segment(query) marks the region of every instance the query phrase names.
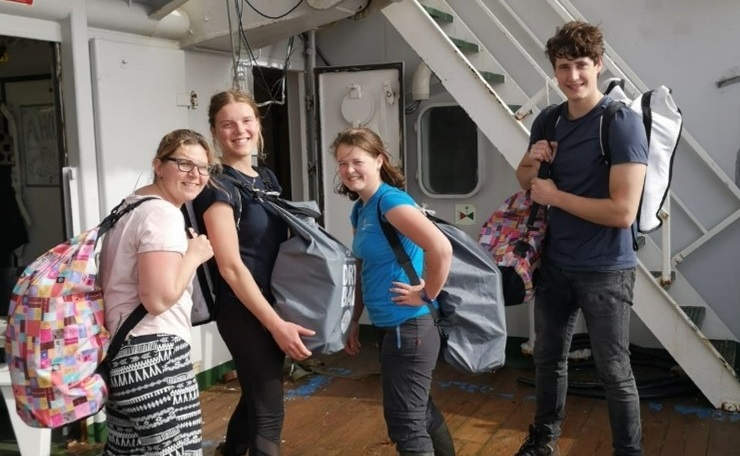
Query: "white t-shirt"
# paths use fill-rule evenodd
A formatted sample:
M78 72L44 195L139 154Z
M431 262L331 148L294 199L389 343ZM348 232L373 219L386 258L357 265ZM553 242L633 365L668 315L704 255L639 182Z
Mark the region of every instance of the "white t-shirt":
M143 252L162 251L173 251L184 255L187 250L188 244L183 216L178 208L160 198L143 203L121 218L112 229L105 234L102 244L99 273L104 296L106 328L114 334L123 322L140 303L138 291L138 254ZM166 311L156 316L147 314L128 335L138 336L162 333L177 335L187 342L191 343L191 336L192 280L177 302ZM127 204L146 197L131 194L125 200Z

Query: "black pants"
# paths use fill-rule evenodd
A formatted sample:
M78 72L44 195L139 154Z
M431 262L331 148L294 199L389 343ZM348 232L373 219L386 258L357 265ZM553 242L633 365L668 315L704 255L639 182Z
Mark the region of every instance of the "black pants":
M228 298L220 301L217 317L217 327L234 360L241 389L241 396L228 424L225 442L221 452L226 456L235 456L244 454L249 450L249 456L276 456L280 454L279 446L284 418L283 387L283 364L285 356L271 335L251 312L234 296L229 293Z
M440 350L440 338L431 316L426 315L403 322L400 326L389 328L377 328L381 368L384 414L390 439L395 443L398 452L419 453L426 453L434 451L430 433L445 423L444 417L434 404L430 395L432 376Z

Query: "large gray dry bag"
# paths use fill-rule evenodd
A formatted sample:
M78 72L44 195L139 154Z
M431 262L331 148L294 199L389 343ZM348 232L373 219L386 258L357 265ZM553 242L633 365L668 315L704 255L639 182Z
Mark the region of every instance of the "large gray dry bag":
M271 288L276 301L275 310L284 319L315 331L315 336L303 336L304 343L309 350L324 354L336 353L344 348L354 308L354 302L357 261L350 250L316 222L320 214L315 202L291 202L270 194L255 190L258 199L271 206L290 228L291 236L281 244L271 277Z
M482 247L463 231L425 210L426 216L438 227L451 243L453 255L447 280L437 298L439 312L432 304L428 304L442 339L441 358L455 369L464 373L473 374L491 372L501 367L505 363L506 321L502 288L501 273L491 257ZM393 226L383 218L378 204L378 216L381 227L398 261L412 284L419 284L420 280Z

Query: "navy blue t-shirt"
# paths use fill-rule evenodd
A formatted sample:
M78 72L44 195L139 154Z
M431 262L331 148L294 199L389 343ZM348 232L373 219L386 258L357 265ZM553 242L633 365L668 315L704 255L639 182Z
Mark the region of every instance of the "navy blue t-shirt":
M631 230L604 226L580 218L558 208L550 207L548 214L548 224L544 252L545 260L563 269L579 271L604 271L624 269L636 266L636 256L634 250ZM592 198L607 198L609 194L610 165L604 160L600 145L600 120L605 109L613 100L610 96L605 96L588 114L571 121L562 112L555 130L555 139L558 143L556 155L551 165L551 176L558 189L576 195ZM610 139L611 163L615 165L630 162L647 164L647 139L641 119L635 112L624 107L616 113L610 126ZM543 138L544 111L535 119L531 130L530 145Z
M224 202L235 208L234 195L240 195L242 210L238 230L240 256L265 296L271 303L274 301L270 289L270 279L280 244L288 238L288 226L271 208L252 197L249 192L239 191L233 182L217 175L211 178L214 182L206 187L192 203L200 226L205 226L203 222L203 213L215 202ZM282 190L273 172L266 168L259 168L270 180L268 189L261 177L252 178L229 166L224 166L224 172L259 189L279 192ZM229 286L219 274L217 284L218 297L235 297Z

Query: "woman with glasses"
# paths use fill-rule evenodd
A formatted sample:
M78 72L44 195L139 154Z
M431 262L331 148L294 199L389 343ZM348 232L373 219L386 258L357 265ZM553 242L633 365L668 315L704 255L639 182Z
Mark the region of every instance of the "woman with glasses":
M279 317L273 308L274 298L271 292L270 279L280 244L287 239L288 229L282 219L262 204L246 189L255 188L262 190L282 191L272 170L253 166L253 154L264 159L262 132L258 108L252 96L237 90L219 92L211 98L208 117L215 144L222 150L223 173L213 177L215 185L206 189L193 203L200 226L204 226L213 246L219 274L216 283L217 327L233 358L241 388L241 396L228 424L225 440L216 448L219 455L276 456L280 454L280 442L284 416L283 391L283 364L286 353L293 360L303 360L312 354L301 341L301 336L313 335L314 331L286 321ZM236 198L241 198L241 204L235 204ZM241 205L241 214L234 213Z
M198 265L212 257L214 251L205 235L187 237L180 207L195 198L208 183L213 154L205 138L192 130L175 130L162 138L152 163L154 174L153 183L140 188L125 199L125 205L148 199L126 215L105 235L101 252L100 278L105 300L105 326L114 334L123 322L142 302L148 313L129 333L119 352L111 362L109 396L106 406L108 436L103 455L142 454L156 454L201 455L201 415L198 386L193 373L190 353L192 293L192 279Z

